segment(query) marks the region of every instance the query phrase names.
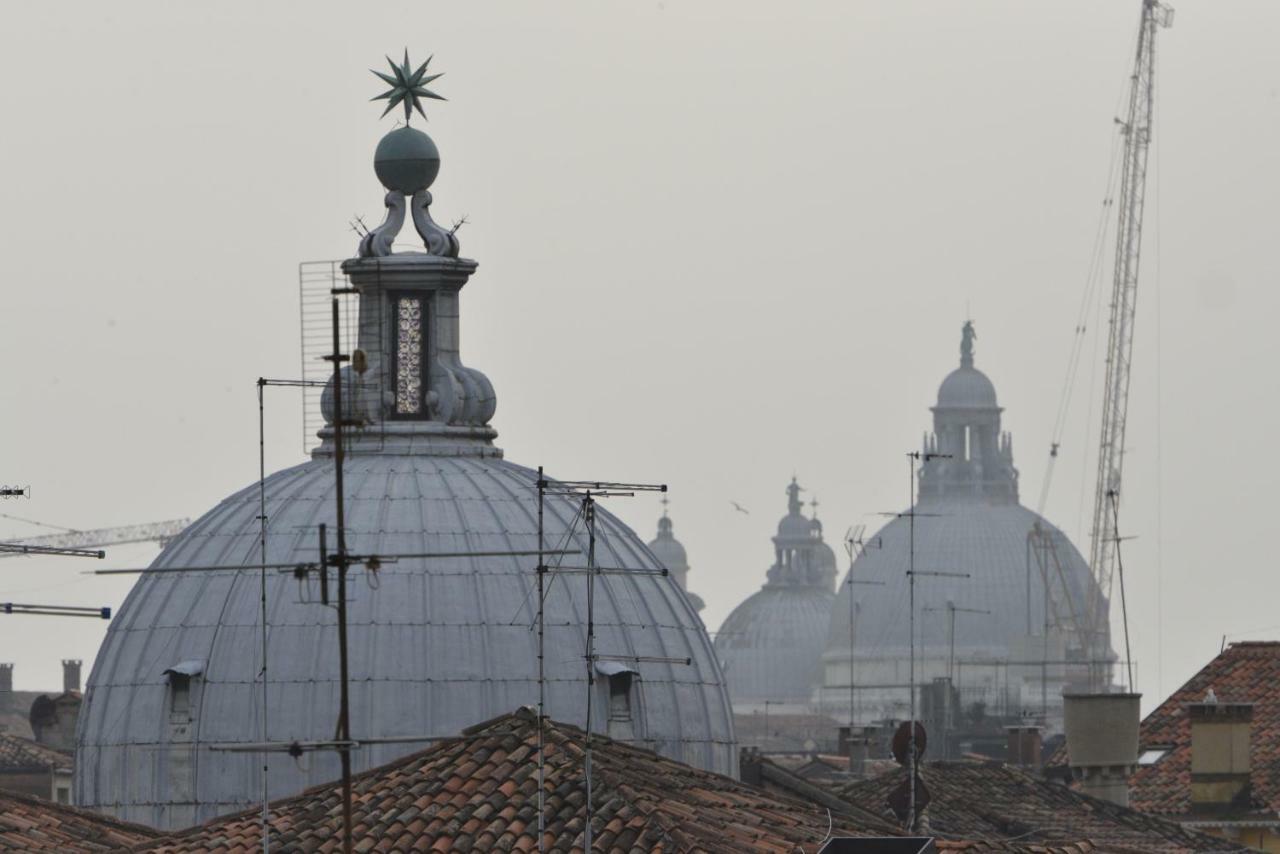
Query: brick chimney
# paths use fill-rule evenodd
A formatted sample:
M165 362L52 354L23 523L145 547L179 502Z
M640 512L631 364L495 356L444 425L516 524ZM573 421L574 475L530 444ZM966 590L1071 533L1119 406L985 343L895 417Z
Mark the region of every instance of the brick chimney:
M1129 793L1127 780L1136 768L1138 756L1138 738L1141 695L1136 693L1094 694L1064 694L1064 723L1069 764L1073 778L1080 782L1081 790L1087 794L1123 806L1128 806Z
M79 692L81 689L81 660L67 660L62 660L63 672L63 692Z
M1006 726L1007 740L1007 764L1033 770L1040 770L1042 762L1042 732L1039 726L1032 725Z
M13 667L13 663L0 663L0 711L8 711L12 709L13 696L13 681L12 677Z
M1193 810L1211 811L1228 809L1239 798L1247 795L1250 783L1251 763L1250 758L1253 705L1249 703L1229 703L1213 700L1188 705L1191 736L1191 800Z

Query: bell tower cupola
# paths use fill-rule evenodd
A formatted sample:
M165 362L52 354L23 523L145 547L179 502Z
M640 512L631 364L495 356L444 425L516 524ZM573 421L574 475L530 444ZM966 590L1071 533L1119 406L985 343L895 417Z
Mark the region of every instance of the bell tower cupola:
M424 117L422 99L445 100L426 86L442 74L427 74L430 58L415 69L406 54L402 63L387 59L392 73L372 72L392 88L375 98L389 101L385 113L402 106L405 125L386 133L375 150L374 170L385 191L386 219L360 238L356 257L343 262L342 269L359 298L357 349L349 366L343 368L344 443L352 454L413 452L452 455L502 456L492 442L498 433L489 425L497 406L493 386L482 372L462 364L460 352L460 292L478 266L475 261L461 257L456 229L441 228L431 217L431 187L441 168L440 154L432 138L409 123L415 110ZM332 454L333 395L332 380L321 401L326 424L316 456ZM422 248L405 248L395 241L407 219L411 219Z
M994 385L984 373L974 367L974 342L977 338L972 321L966 321L962 328L959 366L946 377L939 388L937 402L933 409L934 431L924 438L924 453L938 455L923 465L920 476L920 495L922 499L934 497L973 496L999 502L1018 502L1018 473L1013 464L1011 435L1001 431L1001 408L998 404Z

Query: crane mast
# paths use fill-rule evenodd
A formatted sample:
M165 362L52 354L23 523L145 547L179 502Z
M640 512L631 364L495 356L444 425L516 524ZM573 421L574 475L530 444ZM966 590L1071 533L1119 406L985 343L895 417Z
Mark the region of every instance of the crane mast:
M1091 532L1092 536L1090 566L1097 583L1088 608L1088 626L1093 641L1089 659L1099 661L1110 655L1109 606L1117 559L1116 511L1121 495L1133 347L1134 326L1145 199L1148 155L1152 134L1156 31L1172 24L1172 9L1154 0L1143 0L1141 22L1125 120L1117 119L1124 141L1116 237L1113 289L1110 311L1103 407Z

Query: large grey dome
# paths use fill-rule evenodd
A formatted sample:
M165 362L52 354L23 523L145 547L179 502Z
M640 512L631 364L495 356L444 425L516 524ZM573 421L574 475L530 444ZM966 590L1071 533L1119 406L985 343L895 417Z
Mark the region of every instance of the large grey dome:
M773 539L776 557L763 588L734 608L717 633L715 644L735 707L742 710L767 700L800 704L808 703L821 680L820 660L825 643L834 595L832 589L836 574L834 555L823 541L820 521L802 516L799 485L793 480L788 489L788 514L779 522L777 535Z
M166 568L244 563L244 572L151 574L142 576L113 621L89 681L80 725L75 802L152 826L179 827L248 806L261 794L259 756L208 751L204 745L262 741L258 544L258 492L256 484L225 500L169 545L154 565ZM449 734L537 699L532 559L502 557L387 563L374 576L355 570L349 614L353 738ZM494 457L356 456L346 464L349 543L354 554L536 548L535 473ZM617 575L598 578L595 603L596 649L604 656L690 657L692 665L640 663L634 691L634 741L696 766L730 774L734 767L730 709L710 642L689 602L670 577ZM319 605L317 584L301 585L288 575L269 573L268 739L332 739L338 701L336 623L332 609ZM322 457L268 478L268 562L315 561L317 554L316 524L333 518L333 465ZM552 718L582 724L584 716L585 583L581 576L560 576L547 596L547 711ZM336 778L339 768L335 755L309 754L304 766L280 756L272 760L270 792L278 797ZM638 538L614 517L601 511L600 563L631 568L658 565ZM191 682L190 719L175 727L169 668L197 661L202 672ZM422 747L411 743L369 746L353 754L356 768L371 767ZM550 540L557 542L577 507L564 498L548 503ZM598 703L607 703L609 687L600 679Z
M917 640L938 650L948 645L945 605L991 612L957 622L956 647L961 654L976 658L987 654L1006 656L1012 643L1044 625L1043 590L1035 569L1028 596L1028 535L1036 524L1056 541L1057 554L1076 601L1082 603L1093 584L1086 562L1066 536L1036 513L1016 503L998 503L967 497L921 500L915 522L915 566L917 570L965 573L969 578L931 577L918 582L916 593L918 628ZM904 653L909 646L907 577L909 518L899 516L880 529L851 567L854 579L879 583L859 587L856 597L859 607L855 638L857 647L869 657ZM829 643L835 650L847 650L849 623L849 586L842 583L831 618Z

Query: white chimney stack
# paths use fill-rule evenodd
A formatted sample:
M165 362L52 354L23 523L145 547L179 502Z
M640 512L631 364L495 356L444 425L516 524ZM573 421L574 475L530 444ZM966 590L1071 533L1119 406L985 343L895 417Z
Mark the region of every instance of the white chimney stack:
M1073 778L1079 781L1082 792L1127 807L1129 796L1127 779L1136 767L1138 756L1140 709L1140 693L1112 693L1108 694L1064 694L1064 725L1067 743L1068 761Z

